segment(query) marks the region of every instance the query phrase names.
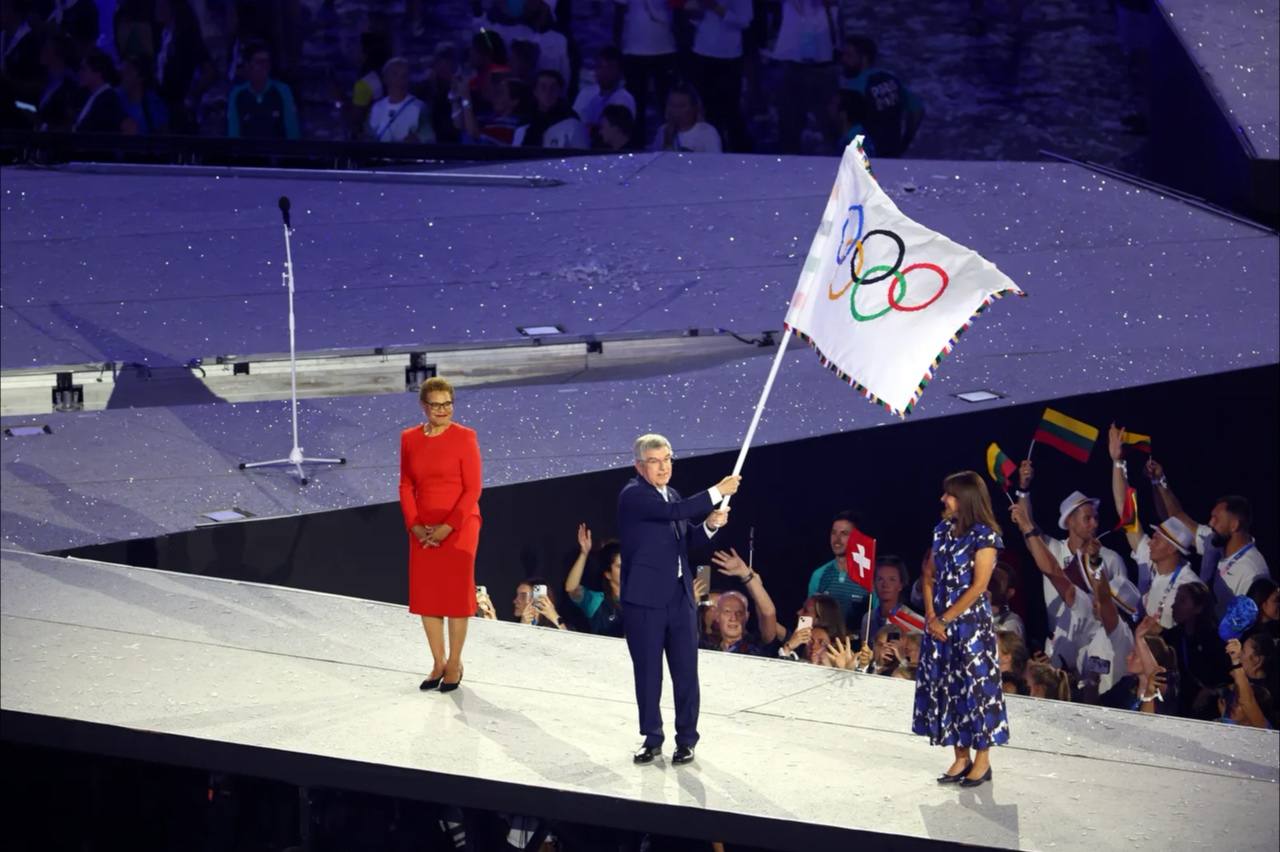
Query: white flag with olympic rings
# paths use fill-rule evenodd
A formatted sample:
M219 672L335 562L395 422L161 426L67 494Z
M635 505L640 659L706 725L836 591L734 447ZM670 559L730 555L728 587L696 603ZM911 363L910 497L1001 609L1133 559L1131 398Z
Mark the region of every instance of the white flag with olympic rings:
M786 326L810 343L830 368L869 399L901 417L910 413L938 366L979 313L1005 293L1025 294L1015 283L984 257L907 217L896 207L872 176L859 136L845 149L827 206L803 267L786 318Z

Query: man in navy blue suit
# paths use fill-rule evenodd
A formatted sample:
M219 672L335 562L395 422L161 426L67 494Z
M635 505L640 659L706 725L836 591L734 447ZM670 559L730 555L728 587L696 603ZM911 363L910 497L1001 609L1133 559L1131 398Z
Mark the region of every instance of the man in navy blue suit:
M637 474L621 491L618 500L618 528L621 547L621 599L624 609L624 632L633 664L641 734L645 740L633 759L638 764L651 763L661 752L664 735L659 703L663 684L662 665L664 650L671 675L676 709L676 746L672 763L685 764L693 760L700 700L697 666L699 632L697 606L692 587L693 572L688 554L691 537L704 544L727 521L728 509L716 509L723 499L737 492L741 477L727 476L715 486L684 500L669 484L673 468L673 453L669 441L661 435L647 434L638 438L633 449Z

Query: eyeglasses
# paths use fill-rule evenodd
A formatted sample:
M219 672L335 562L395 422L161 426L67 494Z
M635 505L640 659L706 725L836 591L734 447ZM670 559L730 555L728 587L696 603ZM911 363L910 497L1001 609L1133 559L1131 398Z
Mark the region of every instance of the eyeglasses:
M453 401L449 401L441 403L427 402L426 405L430 410L437 411L444 411L452 408L454 404Z
M643 462L646 466L653 467L670 466L674 460L674 455L669 455L662 458L654 458L644 459Z

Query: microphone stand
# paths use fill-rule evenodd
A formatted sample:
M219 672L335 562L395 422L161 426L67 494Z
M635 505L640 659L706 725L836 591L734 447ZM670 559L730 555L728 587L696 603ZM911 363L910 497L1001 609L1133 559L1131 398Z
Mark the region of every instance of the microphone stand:
M290 218L290 201L287 196L282 196L277 204L282 212L286 260L282 276L288 292L288 319L290 354L291 382L292 447L287 458L239 464L239 469L243 470L266 467L292 465L302 486L309 483L302 464L346 464L346 458L306 458L299 444L298 431L295 330L294 297L294 281L290 240L291 227Z

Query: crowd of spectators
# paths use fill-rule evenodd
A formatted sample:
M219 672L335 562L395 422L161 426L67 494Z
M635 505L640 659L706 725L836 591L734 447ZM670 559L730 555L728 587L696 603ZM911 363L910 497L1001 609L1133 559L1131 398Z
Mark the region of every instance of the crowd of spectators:
M607 150L838 152L857 134L865 134L869 151L881 157L905 154L925 114L920 100L880 60L872 37L847 34L835 0L614 0L600 8L610 18L612 41L584 52L572 29L567 3L556 0L473 0L469 31L449 33L426 55L415 46L425 34L375 15L359 40L359 58L348 68L335 68L324 97L338 100L336 111L311 111L317 122L338 124L319 135L376 142L468 144ZM236 138L297 139L315 135L321 128L307 126L300 98L301 68L281 66L280 52L298 52L286 32L267 4L197 0L117 0L107 23L93 0L3 0L0 24L2 125L66 132L144 134L221 134ZM753 130L769 126L767 143Z
M1036 467L1028 460L1019 465L1009 502L1006 544L987 590L998 634L999 664L1006 693L1268 728L1280 726L1275 697L1280 689L1280 592L1251 534L1253 519L1249 500L1237 495L1222 496L1199 522L1185 511L1159 461L1147 457L1136 479L1146 482L1158 522L1142 528L1135 512L1125 526L1100 531L1100 500L1075 490L1058 503L1054 535L1038 525L1031 497ZM732 548L708 553L692 585L704 611L702 649L748 655L914 680L924 625L920 577L932 554L925 552L915 573L904 558L884 552L876 558L871 590L854 581L846 565L850 538L855 532L874 536L853 511L840 511L832 518L828 542L833 559L811 570L803 604L791 618L780 614L766 585L766 577L795 576L801 566L758 566ZM621 637L626 610L619 598L621 562L616 541L596 545L592 531L579 526L577 555L561 584L534 577L518 585L510 618L532 624ZM1109 431L1112 507L1121 519L1138 492L1131 487L1122 428ZM1031 596L1042 596L1048 625L1044 635L1028 636L1024 614ZM481 595L481 616L499 617L487 595Z

